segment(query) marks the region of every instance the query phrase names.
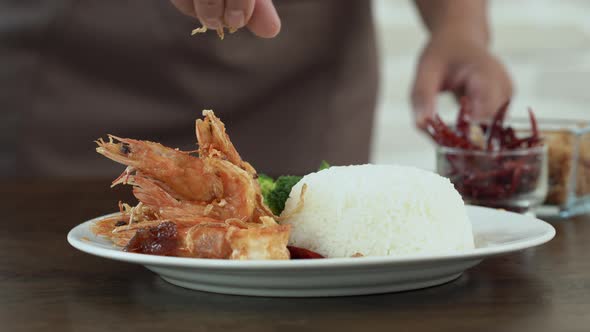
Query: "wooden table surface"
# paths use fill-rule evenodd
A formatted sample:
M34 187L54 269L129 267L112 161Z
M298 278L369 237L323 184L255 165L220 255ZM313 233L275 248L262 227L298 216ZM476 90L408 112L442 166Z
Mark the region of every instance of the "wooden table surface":
M194 331L294 331L317 330L365 331L590 331L590 216L553 222L558 234L551 242L538 248L486 260L455 281L441 286L415 291L380 295L336 298L310 298L304 299L239 297L186 290L168 284L141 266L107 260L77 251L65 241L69 229L87 219L114 211L118 199L130 199L128 188L109 190L107 180L88 181L46 181L1 183L0 202L4 220L0 229L0 331L153 331L163 329L167 331L189 330Z

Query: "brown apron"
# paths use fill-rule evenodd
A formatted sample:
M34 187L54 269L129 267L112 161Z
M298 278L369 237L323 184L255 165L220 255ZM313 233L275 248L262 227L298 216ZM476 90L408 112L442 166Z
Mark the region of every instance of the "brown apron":
M194 120L201 116L201 109L213 109L226 124L230 136L244 159L251 162L259 171L274 174L301 174L314 170L323 158L336 165L368 162L370 140L377 87L377 63L370 4L368 0L275 0L283 28L278 38L266 40L255 37L245 29L219 40L214 32L191 37L189 32L200 24L177 12L167 0L43 1L12 1L0 3L0 76L2 87L0 94L0 111L2 124L0 169L5 176L114 176L123 168L95 153L93 141L110 133L120 136L158 141L166 145L183 149L195 149Z

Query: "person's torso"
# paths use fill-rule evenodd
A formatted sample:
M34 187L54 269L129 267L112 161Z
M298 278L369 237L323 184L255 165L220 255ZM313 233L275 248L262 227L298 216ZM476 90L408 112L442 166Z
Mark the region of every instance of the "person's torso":
M195 149L194 120L199 117L202 109L213 109L226 124L230 136L242 155L261 171L280 173L310 171L322 158L338 163L366 162L377 80L374 41L369 0L291 0L275 1L284 26L278 38L260 40L244 29L220 41L214 32L190 37L191 30L201 24L178 13L168 1L30 1L28 7L15 1L13 5L0 5L0 18L13 17L0 31L0 38L7 41L2 66L9 89L0 100L13 129L13 135L4 135L13 143L14 157L12 167L17 175L45 175L74 176L112 174L121 168L95 154L92 141L109 133L121 136L160 141L164 144L185 149Z

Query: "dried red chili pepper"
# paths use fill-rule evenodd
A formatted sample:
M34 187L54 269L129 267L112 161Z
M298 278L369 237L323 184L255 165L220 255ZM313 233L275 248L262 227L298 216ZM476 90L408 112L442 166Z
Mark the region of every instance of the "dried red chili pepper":
M512 127L506 127L508 128L504 128L502 134L501 133L500 148L501 150L505 150L510 146L515 143L518 139Z
M532 135L529 139L529 147L536 145L540 141L538 128L536 119L533 112L531 108L529 106L528 111L531 127Z
M427 132L432 136L435 141L441 145L445 146L456 147L466 149L474 149L477 147L473 143L468 140L468 137L461 137L458 135L443 122L439 115L435 115L434 117L427 120Z
M537 122L534 115L533 111L529 106L528 111L529 117L531 125L532 135L532 137L538 138L539 136Z
M504 124L509 105L509 101L503 104L493 118L490 124L478 124L486 137L483 146L471 141L470 132L473 125L468 121L469 103L468 99L462 99L455 127L449 127L437 115L429 120L427 128L434 141L441 146L460 149L456 151L450 149L444 157L448 162L445 169L440 170L442 175L449 177L459 192L469 201L485 201L489 204L496 204L500 207L507 208L503 203L515 196L529 193L535 190L541 171L542 153L528 152L510 154L509 152L520 149L541 146L542 141L539 135L537 123L532 110L528 109L531 128L531 136L519 138L513 128ZM461 152L461 150L472 150L473 152L467 151Z
M502 132L504 120L510 103L510 99L503 104L499 110L495 115L493 119L492 124L487 135L486 148L489 152L494 149L493 140ZM500 145L499 143L498 149Z

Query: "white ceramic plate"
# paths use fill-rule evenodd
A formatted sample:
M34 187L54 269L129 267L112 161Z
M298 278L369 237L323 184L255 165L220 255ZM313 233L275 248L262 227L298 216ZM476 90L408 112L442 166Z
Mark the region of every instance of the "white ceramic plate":
M90 254L116 260L141 264L172 284L187 288L205 291L230 294L260 296L290 296L297 297L320 296L339 296L384 293L422 288L441 284L458 278L465 270L478 264L484 258L525 249L545 243L554 237L555 231L551 225L533 217L487 208L468 206L467 211L472 224L477 248L461 254L426 256L340 258L328 259L279 261L237 261L156 256L123 252L106 239L93 235L89 226L104 216L91 220L77 226L70 231L67 238L70 244L80 250Z

